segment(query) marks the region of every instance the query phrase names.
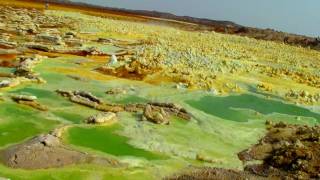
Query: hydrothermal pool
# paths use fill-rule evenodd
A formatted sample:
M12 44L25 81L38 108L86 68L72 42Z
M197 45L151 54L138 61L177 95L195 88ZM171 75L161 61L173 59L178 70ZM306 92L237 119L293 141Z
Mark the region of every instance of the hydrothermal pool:
M132 146L128 144L129 139L123 136L117 135L115 131L120 129L120 127L116 125L108 127L100 127L83 128L81 127L74 127L68 130L66 137L67 142L74 145L85 147L104 152L112 155L119 156L130 156L141 157L150 160L162 159L163 157L154 153L149 152Z
M187 103L193 107L212 115L228 120L242 122L247 122L250 116L237 109L251 109L265 115L276 113L285 114L295 116L299 116L312 117L319 121L320 121L320 114L314 113L307 109L290 104L286 104L280 101L273 100L259 97L254 95L246 94L241 95L233 95L224 97L206 96L198 100L188 100Z

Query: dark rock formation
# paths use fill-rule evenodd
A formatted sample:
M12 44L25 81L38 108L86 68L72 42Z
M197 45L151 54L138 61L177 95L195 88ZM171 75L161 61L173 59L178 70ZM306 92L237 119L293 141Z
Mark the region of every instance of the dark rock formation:
M15 72L14 73L15 75L20 77L24 77L28 79L39 79L38 74L34 73L33 70L34 66L41 61L41 59L34 57L20 57L19 60L19 64L16 68Z
M25 45L27 48L40 51L47 52L51 51L51 48L49 46L40 44L32 43L27 43L29 44L25 44Z
M74 95L77 96L78 96L88 99L90 101L100 104L102 103L102 101L91 93L90 92L80 91L74 91Z

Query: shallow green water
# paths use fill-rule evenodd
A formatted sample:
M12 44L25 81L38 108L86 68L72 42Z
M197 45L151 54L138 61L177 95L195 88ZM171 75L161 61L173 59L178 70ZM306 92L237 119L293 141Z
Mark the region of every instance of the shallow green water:
M14 143L17 143L27 138L29 138L41 133L50 131L52 129L58 124L56 121L49 120L41 116L38 112L31 109L27 107L22 106L13 104L1 104L0 112L2 121L0 121L0 146L3 146Z
M0 72L3 73L10 73L14 72L15 69L13 68L0 67Z
M256 111L265 115L275 113L285 114L289 115L298 116L312 117L319 121L320 121L320 114L314 113L307 109L290 104L286 104L279 101L262 98L253 95L245 94L243 95L236 95L224 97L220 97L208 96L203 97L199 100L188 100L187 103L193 107L200 110L204 112L224 119L233 121L244 122L248 121L248 116L243 112L236 109L235 108L247 109L251 109Z
M117 156L129 156L142 157L146 159L151 160L162 159L163 157L154 153L149 152L142 149L136 148L131 145L127 143L129 139L125 137L116 134L115 131L121 128L118 126L105 127L101 126L101 127L88 128L76 127L69 129L67 136L67 141L71 144L75 145L89 148L100 151Z
M82 123L85 119L86 118L81 115L74 112L58 111L53 113L54 115L55 113L55 115L60 117L68 121L70 121L76 124L78 124Z
M122 50L121 48L116 47L112 45L106 45L94 44L94 47L96 47L101 51L105 53L113 53L117 51Z
M115 102L123 104L132 103L144 103L148 102L148 100L144 98L137 96L132 95L128 96L120 100L119 100Z
M11 92L19 94L23 93L24 95L25 93L28 94L35 95L39 98L43 98L54 99L57 97L56 93L54 91L50 91L37 88L28 87L20 89L19 89Z

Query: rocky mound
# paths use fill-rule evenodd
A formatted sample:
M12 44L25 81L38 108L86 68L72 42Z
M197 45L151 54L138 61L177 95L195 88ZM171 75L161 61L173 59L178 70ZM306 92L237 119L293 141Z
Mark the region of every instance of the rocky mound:
M166 124L166 125L170 124L169 118L171 117L169 116L174 116L179 117L186 120L190 120L191 119L191 115L184 109L173 103L160 103L154 102L156 103L148 103L145 107L143 113L142 120L144 120L152 122L156 124Z
M148 121L152 122L156 124L169 124L169 115L165 112L163 108L159 108L158 111L155 107L148 104L145 108L143 113L143 117L142 120Z
M35 73L33 70L34 66L42 61L42 57L38 56L32 57L27 57L21 56L23 57L19 57L19 65L17 66L15 71L14 74L15 75L18 77L24 77L28 79L35 80L40 82L44 81L39 77L39 74Z
M255 160L260 160L264 162L261 164L247 165L244 170L263 176L278 176L299 179L316 179L320 178L320 126L311 127L295 125L288 125L283 123L279 123L274 125L272 123L268 123L268 132L266 136L260 140L260 142L252 147L240 153L239 152L239 157L244 163Z
M49 134L47 135L41 135L30 140L22 144L12 146L0 152L0 158L2 162L7 166L14 168L31 169L42 169L62 167L69 165L83 163L98 163L103 165L118 166L121 164L115 160L108 159L95 157L87 154L70 149L66 147L61 143L59 138L53 135Z

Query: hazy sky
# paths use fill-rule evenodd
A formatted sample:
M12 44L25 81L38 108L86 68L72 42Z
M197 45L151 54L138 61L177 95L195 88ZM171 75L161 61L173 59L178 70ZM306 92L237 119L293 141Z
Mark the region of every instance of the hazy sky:
M197 17L206 18L217 20L227 20L235 22L242 25L264 28L271 28L283 31L312 36L320 36L320 0L73 0L77 1L96 4L106 6L132 9L147 10L154 10L173 13L177 15L185 15Z

